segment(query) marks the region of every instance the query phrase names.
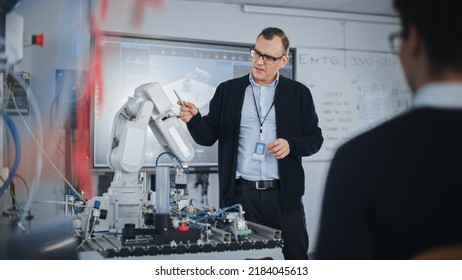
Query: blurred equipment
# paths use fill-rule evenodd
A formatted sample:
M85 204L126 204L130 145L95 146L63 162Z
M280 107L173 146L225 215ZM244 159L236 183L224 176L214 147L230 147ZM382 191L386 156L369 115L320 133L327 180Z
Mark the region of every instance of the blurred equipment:
M187 183L188 163L194 158L194 150L190 137L172 110L172 103L162 88L158 83L147 83L136 88L133 98L129 99L116 114L112 131L112 143L106 158L115 173L114 178L107 192L100 196L90 199L86 206L73 204L71 212L75 214L74 226L81 240L80 247L87 251L98 251L105 257L156 255L175 253L179 254L188 253L273 248L282 246L280 231L245 221L242 206L236 205L216 210L193 200L187 200ZM146 132L149 127L166 152L158 156L156 163L156 188L155 192L146 187L146 178L141 170L145 151ZM172 159L175 179L171 180L171 166L158 166L157 162L162 155L168 155Z
M17 4L18 0L0 0L0 38L2 39L0 43L0 52L6 54L1 58L2 71L9 70L5 68L5 64L8 66L14 65L20 62L23 57L23 48L32 45L36 45L43 46L44 42L44 34L36 34L28 36L25 36L24 31L24 18L13 10L14 6Z
M76 250L78 243L73 231L72 220L70 217L66 217L48 224L43 224L35 228L29 232L13 236L8 244L8 259L19 260L70 260L77 259L77 250Z
M5 52L5 56L8 60L12 60L12 57L8 58L7 54L11 54L12 48L6 46L11 46L16 45L15 47L22 55L22 44L15 44L18 39L20 35L22 39L23 31L23 24L22 17L14 12L12 10L19 0L2 0L0 3L0 36L3 40L0 44L0 52L3 53ZM11 35L15 39L12 41ZM19 33L14 34L15 31ZM2 60L2 64L4 63Z
M4 84L4 109L6 113L13 114L17 114L21 113L23 115L29 115L29 101L27 97L27 93L24 89L15 79L8 75ZM30 85L30 74L27 72L21 72L19 73L15 73L15 75L20 75L25 84Z
M172 82L163 86L164 90L166 91L167 95L171 101L176 103L176 99L172 92L177 92L183 99L193 103L204 113L208 108L208 104L213 95L215 91L215 87L212 86L212 75L205 71L197 67L196 66L193 70L186 73L182 79Z
M22 206L17 203L14 185L13 181L13 177L20 177L16 172L18 168L21 157L21 139L14 122L9 114L29 114L29 108L28 97L25 88L29 83L29 74L25 72L22 73L22 80L26 86L20 84L16 77L13 67L23 59L23 48L26 47L25 42L29 41L24 35L24 20L22 16L14 11L14 9L19 0L0 0L0 119L0 201L5 201L7 195L11 195L12 201L11 207L7 209L0 208L1 213L0 238L0 259L9 257L4 249L8 247L12 248L12 255L15 258L42 258L41 251L34 251L34 247L35 243L30 245L28 249L18 250L11 246L12 242L9 241L9 236L14 234L13 229L17 229L21 232L15 237L23 239L26 243L29 240L35 242L39 239L28 234L23 222L32 220L33 216L29 211L23 211ZM7 139L4 135L6 126L8 128L14 141L15 157L11 167L4 163L4 152L10 149L9 145L5 145L4 141ZM39 45L43 46L43 35L33 35L30 39L30 45Z
M24 24L23 17L16 12L12 11L7 14L5 20L6 24L5 35L5 47L6 61L8 65L13 65L21 61L23 57L23 44Z

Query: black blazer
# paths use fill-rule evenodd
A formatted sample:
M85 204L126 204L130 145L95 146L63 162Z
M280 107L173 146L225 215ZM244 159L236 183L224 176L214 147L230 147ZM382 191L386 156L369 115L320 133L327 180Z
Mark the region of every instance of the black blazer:
M410 111L369 131L350 141L338 149L332 162L327 178L322 210L318 243L315 250L317 259L408 259L428 248L462 241L462 110L441 110L425 108Z
M300 209L300 202L304 192L304 172L301 161L301 156L308 156L317 152L321 147L323 140L321 130L318 126L318 119L310 91L307 87L300 83L284 77L280 74L275 96L275 105L277 137L286 139L290 146L290 154L285 158L278 161L281 190L282 204L284 211L288 212ZM199 113L190 120L187 125L189 131L194 140L200 145L211 146L218 140L218 154L220 193L220 207L232 205L235 181L239 133L240 129L241 113L246 88L250 83L248 75L242 77L223 82L217 88L214 96L211 101L208 115L203 116Z

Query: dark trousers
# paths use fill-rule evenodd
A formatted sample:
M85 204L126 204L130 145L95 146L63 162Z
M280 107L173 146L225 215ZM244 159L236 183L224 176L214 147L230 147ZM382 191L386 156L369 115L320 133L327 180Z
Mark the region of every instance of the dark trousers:
M263 190L259 190L248 188L241 186L236 186L235 199L235 204L241 204L245 212L244 216L246 220L265 225L266 226L281 230L282 237L284 245L282 250L285 260L299 260L308 259L308 250L309 242L308 233L306 227L305 214L302 201L300 201L301 206L300 210L288 213L283 213L280 200L280 188Z

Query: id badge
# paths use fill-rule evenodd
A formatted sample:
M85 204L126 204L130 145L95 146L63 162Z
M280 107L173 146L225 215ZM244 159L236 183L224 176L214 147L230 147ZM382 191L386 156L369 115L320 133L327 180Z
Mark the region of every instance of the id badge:
M266 143L261 140L257 140L255 143L254 151L252 156L252 160L264 161L265 156L266 152Z

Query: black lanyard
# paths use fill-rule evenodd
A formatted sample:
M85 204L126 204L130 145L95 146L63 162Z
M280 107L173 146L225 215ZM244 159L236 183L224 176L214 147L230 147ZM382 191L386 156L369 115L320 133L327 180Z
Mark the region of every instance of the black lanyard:
M262 138L262 131L263 125L267 118L270 112L274 105L276 93L276 89L275 91L274 98L273 96L273 101L270 107L263 120L262 122L259 113L259 111L257 106L257 102L256 101L253 86L251 83L252 94L256 110L258 118L260 125L260 138ZM261 91L260 93L260 99L261 97Z

